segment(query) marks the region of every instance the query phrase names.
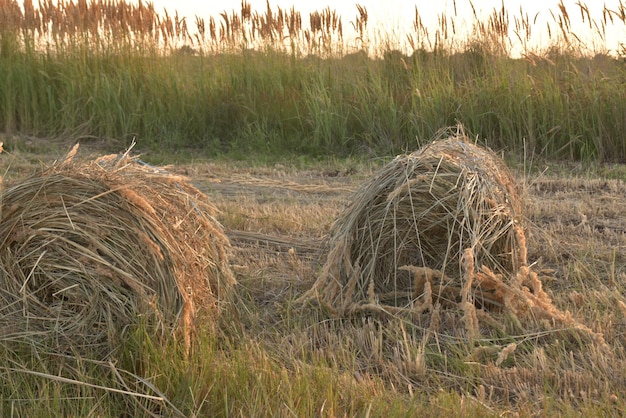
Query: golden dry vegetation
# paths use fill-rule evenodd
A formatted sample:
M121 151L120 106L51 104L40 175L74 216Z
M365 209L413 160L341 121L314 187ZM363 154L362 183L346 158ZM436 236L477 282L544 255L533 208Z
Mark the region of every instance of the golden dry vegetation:
M626 281L626 186L623 166L588 169L567 166L552 168L546 163L525 174L523 166L517 165L513 175L523 189L528 223L528 258L534 269L542 272L543 287L557 307L604 337L607 346L585 339L561 323L544 324L543 330L478 339L473 345L464 340L450 339L444 332L424 339L425 331L400 317L393 319L364 315L355 320L339 320L329 313L314 313L292 306L294 300L310 289L318 276L328 250L324 240L331 224L349 202L346 190L353 190L370 179L379 164L361 165L347 168L321 167L303 170L281 165L258 168L228 166L220 162L177 167L196 178L222 211L220 219L231 233L240 282L255 315L249 317L241 310L249 337L261 339L269 350L292 367L312 359L349 372L349 380L358 384L379 378L399 393L437 393L442 390L460 394L470 404L481 405L483 413L521 412L523 416L556 412L566 413L596 406L598 414L616 414L624 404L626 306L623 291ZM286 316L296 316L294 322L285 321Z
M342 317L317 306L298 304L297 300L312 288L328 255L328 232L359 186L371 180L386 160L264 165L223 161L184 162L166 167L173 174L189 176L219 210L218 217L232 243L230 260L238 280L236 296L221 317L216 335L214 326L200 323L196 350L182 363L170 354L164 359L153 353L133 373L159 373L164 386L131 384L131 400L154 412L155 405L171 412L203 413L225 411L286 416L291 409L327 416L363 414L369 409L398 416L403 410L424 413L500 415L509 413L524 416L573 413L616 414L625 406L626 335L626 300L622 294L626 283L626 198L625 167L617 165L583 165L511 162L513 175L521 190L526 209L529 264L542 275L543 289L558 308L594 332L582 334L562 321L542 321L540 327L497 333L497 324L490 323L491 331L468 340L467 335L424 327L401 313L385 315L373 313ZM2 155L8 182L38 168L38 160L51 161L51 155L63 156L58 146L41 153L36 142L25 152L25 139L10 139L9 148L15 151ZM196 390L208 399L225 395L214 386L216 381L258 388L247 394L232 393L234 404L210 408L208 403L187 403ZM189 395L182 396L170 385L180 377L173 367L186 369ZM82 382L54 382L63 387L89 383L89 376ZM138 394L154 394L158 388L157 400L141 398ZM247 362L249 369L254 378L239 369ZM44 374L43 381L56 379L54 374ZM246 396L260 409L250 409ZM255 390L269 391L275 395L262 395ZM593 336L601 333L606 345ZM206 345L206 337L218 339Z
M626 167L609 162L624 162L624 52L586 44L572 30L571 19L582 19L603 45L606 26L624 26L626 14L623 2L592 17L584 2L569 10L559 2L548 24L549 40L544 49L532 49L533 20L524 9L513 15L498 7L485 20L474 16L474 33L468 40L455 34L456 16L441 15L436 29L425 27L416 8L413 31L403 39L411 53L400 53L396 43L369 38L367 9L358 6L353 26L357 41L348 41L349 24L329 8L303 17L298 11L270 7L257 13L244 1L240 11L188 22L175 13L156 13L151 3L115 1L24 2L23 10L14 0L0 0L0 133L6 152L0 154L4 189L64 156L78 138L94 156L121 150L136 137L146 153L141 159L172 162L167 172L188 176L214 207L230 241L229 260L238 282L232 299L224 301L219 318L198 317L190 349L176 334L155 337L145 328L121 330L125 338L110 357L95 361L75 353L51 353L38 347L23 352L0 343L0 416L437 416L618 416L626 407L626 218ZM433 272L407 266L417 280L427 318L379 305L372 309L336 309L301 299L324 275L335 221L353 201L360 186L372 181L399 150L414 151L443 126L459 123L507 157L524 206L526 253L519 257L537 275L517 292L504 293L502 283L485 276L491 292L482 302L513 306L510 298L534 287L538 302L550 301L550 315L523 318L505 311L486 314L465 296L441 310L431 296ZM25 234L27 252L15 262L36 261L30 270L20 269L15 288L22 292L31 276L47 267L64 292L69 287L60 262L29 249L34 239ZM360 294L375 300L382 292L360 283ZM183 154L217 157L213 160L173 161ZM58 208L57 221L72 225L71 216ZM127 193L131 206L145 206L142 199ZM456 283L454 291L473 288L470 280ZM390 201L403 196L408 186L389 194ZM511 49L521 47L521 58L511 58ZM512 202L493 200L498 208Z

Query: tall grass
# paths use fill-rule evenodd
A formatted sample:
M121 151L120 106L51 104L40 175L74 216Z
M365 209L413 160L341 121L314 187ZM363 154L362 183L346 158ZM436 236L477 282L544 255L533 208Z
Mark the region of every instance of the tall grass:
M491 146L518 153L525 151L553 158L626 160L626 111L626 68L622 57L602 50L591 56L570 26L574 14L591 23L600 38L608 25L626 25L625 5L606 11L600 19L593 20L584 4L579 4L580 14L571 13L561 4L553 16L550 45L541 50L530 49L532 22L524 11L512 19L505 9L496 9L483 21L475 14L474 31L469 39L458 39L453 17L442 15L436 31L426 29L416 8L414 31L406 36L412 53L400 52L401 44L371 41L367 10L359 5L352 26L357 37L349 42L342 18L328 8L310 15L307 23L298 11L268 7L264 12L256 12L244 1L240 12L224 13L217 18L197 18L193 24L177 14L157 13L151 3L101 2L43 2L36 8L28 0L22 9L15 0L0 0L0 131L47 137L90 136L139 141L140 145L200 149L209 155L258 153L279 154L342 155L368 153L388 155L416 147L416 141L431 137L439 128L461 122L467 130ZM523 46L523 56L514 59L511 54L513 44Z

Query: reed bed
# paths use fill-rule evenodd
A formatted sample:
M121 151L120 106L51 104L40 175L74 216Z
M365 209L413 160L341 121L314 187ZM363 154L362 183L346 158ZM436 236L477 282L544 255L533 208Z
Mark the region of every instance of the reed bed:
M175 11L170 14L167 9L157 13L152 3L141 1L135 3L122 0L98 2L57 2L50 0L39 2L37 8L31 0L24 1L22 7L17 0L3 0L0 4L0 21L4 23L3 34L16 33L27 44L62 50L79 42L105 50L118 45L133 45L141 50L150 50L154 47L162 48L166 51L182 47L184 51L190 51L192 47L212 52L222 52L234 49L271 47L290 48L305 46L311 52L329 51L341 44L343 36L343 23L337 13L329 8L309 14L309 28L304 27L302 15L292 7L288 10L278 7L273 9L268 2L266 12L253 11L250 4L243 0L240 11L222 12L217 18L196 16L194 22L190 22ZM366 27L366 20L361 23L361 31Z
M73 162L72 155L31 177L7 184L2 194L0 237L0 343L10 345L14 343L32 347L36 352L80 355L102 361L117 352L134 326L143 325L157 337L178 334L189 350L196 317L216 318L235 281L228 263L227 248L229 243L214 215L217 211L204 195L183 178L144 164L127 154L105 156L92 161Z
M361 187L350 200L350 204L335 222L330 233L328 258L314 286L299 301L318 302L336 316L367 314L407 315L437 332L474 340L493 327L510 334L537 328L540 321L552 321L581 330L603 346L603 338L557 309L543 289L538 274L528 266L523 203L514 180L503 161L491 151L472 144L461 127L440 132L440 139L411 154L398 156ZM507 329L507 321L502 320L501 313L513 319L513 328Z
M195 16L195 22L190 22L176 11L156 11L152 3L140 1L136 3L123 0L100 2L57 2L46 0L34 5L32 1L1 0L0 15L4 33L19 33L24 41L43 41L49 45L71 45L78 39L87 40L93 46L131 42L140 46L153 45L166 48L194 47L204 51L218 52L269 47L283 51L328 54L365 49L369 53L376 53L380 45L390 41L385 35L368 26L369 18L368 10L359 4L355 6L356 15L347 26L354 30L344 32L344 18L329 7L309 13L308 21L293 6L289 9L273 8L268 1L265 11L253 10L250 4L244 0L238 10L224 11L217 16ZM468 0L474 19L471 30L476 38L469 40L457 21L456 2L453 15L439 14L436 28L430 27L423 22L421 13L416 5L412 32L405 34L405 42L400 41L395 47L401 50L413 50L457 51L478 40L498 54L506 54L520 46L524 53L530 52L538 14L531 19L529 11L522 8L511 18L510 11L503 7L494 8L487 18L480 18L473 2ZM619 22L624 23L626 6L620 1L614 8L604 5L601 19L591 15L588 6L582 2L577 4L577 10L571 12L560 2L551 14L553 20L545 25L550 40L575 52L590 48L587 44L606 40L607 28ZM593 40L572 32L572 14L577 15L588 27ZM621 45L621 51L614 51L623 53L625 46Z
M489 146L522 155L581 160L625 160L626 150L623 137L626 75L623 46L606 46L606 28L621 28L626 23L623 3L604 8L602 16L593 16L583 3L570 10L561 5L552 10L547 25L550 34L544 45L536 45L537 25L528 10L512 11L496 7L487 18L474 14L471 34L465 37L458 29L460 16L441 14L437 28L427 27L416 9L413 29L395 40L369 26L372 17L364 7L356 7L354 18L347 18L328 8L304 16L296 10L271 7L256 12L244 1L241 9L212 17L197 17L194 23L174 13L156 11L148 2L43 2L37 7L27 1L22 9L16 0L1 0L0 11L0 128L3 132L49 137L124 139L128 145L134 137L147 146L201 149L212 156L224 154L246 156L251 151L273 155L362 155L398 153L415 146L415 138L431 138L439 127L463 123L471 134L491 139ZM573 31L577 18L587 25L594 42Z

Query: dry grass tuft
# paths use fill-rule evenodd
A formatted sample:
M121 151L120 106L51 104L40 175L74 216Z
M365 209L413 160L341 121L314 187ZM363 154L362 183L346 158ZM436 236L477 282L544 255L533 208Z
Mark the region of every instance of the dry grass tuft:
M229 242L215 216L217 209L186 179L145 164L127 154L105 156L94 161L74 162L75 148L67 158L26 179L8 184L2 195L0 234L0 340L24 342L57 353L76 353L104 358L118 346L128 328L139 323L147 324L160 336L176 330L180 332L188 350L194 321L200 310L216 315L235 282L226 253Z
M330 236L330 252L318 280L300 301L318 301L336 315L341 316L360 313L408 314L415 319L431 315L437 305L455 314L456 319L448 322L448 328L439 325L439 331L473 340L481 338L485 329L493 328L507 332L535 328L542 321L555 323L581 331L602 344L603 338L557 309L543 289L537 274L528 267L524 222L523 203L514 180L504 163L491 151L472 144L460 127L443 131L433 143L409 155L398 156L356 192L347 208L333 226ZM506 329L505 318L514 329Z

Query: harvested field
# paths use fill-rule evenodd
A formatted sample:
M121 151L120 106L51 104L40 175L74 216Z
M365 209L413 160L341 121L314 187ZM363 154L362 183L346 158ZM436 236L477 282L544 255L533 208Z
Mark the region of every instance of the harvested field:
M455 410L492 415L515 413L525 416L547 413L572 413L581 409L610 415L619 413L626 405L626 352L626 300L622 294L626 284L626 183L626 169L620 166L575 168L539 166L525 176L523 167L513 166L512 173L526 202L528 265L542 278L542 287L556 309L576 321L571 323L540 319L536 323L520 321L504 314L487 323L480 336L469 342L464 333L445 332L447 324L458 324L462 311L439 309L439 329L431 326L430 319L423 321L407 318L404 314L339 316L315 306L303 306L296 303L316 282L330 250L328 235L332 225L349 204L350 196L391 160L365 163L319 164L303 168L282 164L258 167L229 162L198 162L167 167L172 174L188 176L219 210L216 216L232 243L229 258L238 283L235 302L222 311L215 336L220 354L209 367L201 361L202 353L192 352L191 363L201 362L205 366L186 373L229 373L241 365L232 362L241 355L251 357L244 364L257 377L278 369L261 387L286 387L312 373L322 373L325 387L335 384L352 394L371 391L404 399L417 399L419 412L448 408L448 396L465 400ZM21 170L33 169L18 152L10 156ZM213 334L208 324L199 326L200 339ZM319 411L324 401L323 393L310 412ZM591 333L582 333L574 324L585 326ZM153 393L142 385L131 387ZM592 336L602 336L605 346ZM212 385L206 392L210 398L214 389ZM208 350L215 356L213 342Z
M261 307L259 317L246 317L245 325L254 335L257 331L289 365L301 361L300 350L315 359L358 369L357 376L376 375L410 391L435 391L442 387L463 392L468 390L479 399L491 399L490 405L536 402L543 398L546 383L558 398L570 402L573 393L595 394L596 400L619 399L626 395L620 387L626 376L621 368L626 362L622 347L625 343L626 305L620 290L626 283L626 235L625 231L626 185L623 180L597 178L594 172L580 170L567 174L546 172L523 175L523 168L513 169L513 175L526 201L528 263L543 281L543 288L563 321L537 318L535 325L517 322L517 332L505 331L510 316L505 315L488 322L493 329L470 345L461 337L433 331L428 322L408 324L402 316L382 321L367 315L359 319L331 320L328 312L291 310L292 301L309 291L317 279L329 251L327 235L332 223L350 203L349 194L326 190L333 187L354 192L381 168L378 163L328 177L323 169L304 171L280 166L246 173L229 173L220 166L205 166L215 177L196 177L199 187L211 195L222 210L222 221L232 237L239 280L251 304ZM283 319L286 314L304 316L294 325L287 324ZM561 374L565 357L578 370ZM439 311L440 327L454 315ZM599 362L605 365L599 375L594 365ZM178 169L203 171L199 166Z

